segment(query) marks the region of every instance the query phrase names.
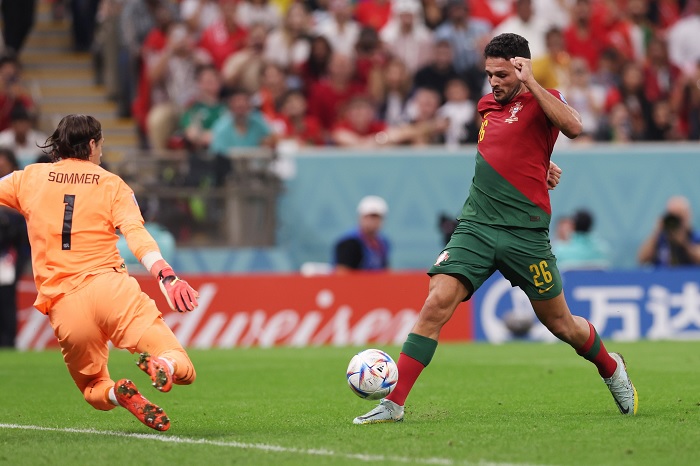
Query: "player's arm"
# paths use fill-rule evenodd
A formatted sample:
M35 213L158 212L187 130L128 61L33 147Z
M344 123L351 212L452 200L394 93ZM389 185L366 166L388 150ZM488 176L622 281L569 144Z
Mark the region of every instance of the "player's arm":
M567 104L562 97L558 98L542 87L536 80L532 72L532 67L531 60L520 57L510 59L513 65L518 79L525 85L535 98L551 122L566 136L571 139L576 138L583 131L582 120L578 112Z
M124 182L120 180L121 185L114 203L112 211L115 225L125 237L128 246L134 255L159 283L160 288L172 310L180 312L193 311L197 306L198 292L191 287L188 283L177 276L170 265L163 258L156 242L143 225L143 219L133 193Z
M198 305L197 298L199 294L188 283L177 276L172 268L164 259L161 254L156 242L143 225L138 222L127 222L119 227L125 238L128 246L134 255L159 283L160 288L172 310L180 312L193 311Z

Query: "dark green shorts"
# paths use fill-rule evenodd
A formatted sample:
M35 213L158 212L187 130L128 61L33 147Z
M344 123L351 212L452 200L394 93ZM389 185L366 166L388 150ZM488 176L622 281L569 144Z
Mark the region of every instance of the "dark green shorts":
M498 269L513 287L518 286L533 300L542 300L554 298L562 292L562 281L550 243L548 230L506 227L489 225L461 220L450 240L428 272L430 276L438 274L448 274L467 281L475 291Z

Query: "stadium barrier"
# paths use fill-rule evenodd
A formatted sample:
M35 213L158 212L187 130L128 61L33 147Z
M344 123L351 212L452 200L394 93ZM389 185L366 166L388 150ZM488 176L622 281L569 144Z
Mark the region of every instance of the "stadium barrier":
M336 346L382 344L401 344L410 330L426 297L429 279L425 273L409 272L305 277L297 274L283 275L216 276L186 276L188 282L198 289L200 306L195 312L184 314L170 311L155 281L149 276L136 276L143 290L155 299L166 320L184 346L199 348L213 348L332 345ZM57 346L48 318L30 306L37 294L32 282L23 282L20 297L19 331L16 345L21 349L39 349ZM472 339L470 304L464 303L443 331L442 339L446 341L463 341Z
M179 314L168 309L155 281L149 276L136 276L144 291L155 299L165 319L185 346L200 348L268 347L272 346L359 345L401 344L410 330L427 295L428 277L422 272L405 272L305 277L298 274L230 276L218 275L198 275L185 278L200 291L200 307L193 313ZM700 339L700 270L694 269L659 271L571 271L564 274L565 293L572 312L590 320L604 339L623 341L646 339ZM534 322L525 339L536 341L557 341L536 319L525 295L496 273L486 282L469 302L462 304L441 334L441 341L483 341L499 343L514 339L505 322L508 314L513 312ZM40 349L58 346L47 318L32 307L36 292L32 282L24 280L21 287L17 346L21 349Z

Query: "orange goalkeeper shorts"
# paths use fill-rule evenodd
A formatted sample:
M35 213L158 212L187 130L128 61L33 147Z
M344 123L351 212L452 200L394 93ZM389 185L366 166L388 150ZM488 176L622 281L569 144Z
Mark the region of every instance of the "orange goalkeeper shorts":
M136 279L121 271L114 271L100 274L87 279L88 283L55 301L49 311L50 321L62 350L64 360L70 372L85 375L96 375L106 368L110 341L118 348L129 350L133 353L144 332L162 316L154 301L142 291Z

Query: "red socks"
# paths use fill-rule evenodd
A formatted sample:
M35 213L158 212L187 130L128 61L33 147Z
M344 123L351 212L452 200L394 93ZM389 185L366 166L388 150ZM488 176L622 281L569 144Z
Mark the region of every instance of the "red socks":
M576 350L579 355L595 364L602 378L608 378L612 376L617 367L617 363L608 353L596 330L590 322L588 322L590 329L590 336L584 345L580 348Z
M401 406L403 406L407 397L415 382L425 367L423 364L402 352L399 357L397 364L399 375L399 379L392 393L385 398Z

